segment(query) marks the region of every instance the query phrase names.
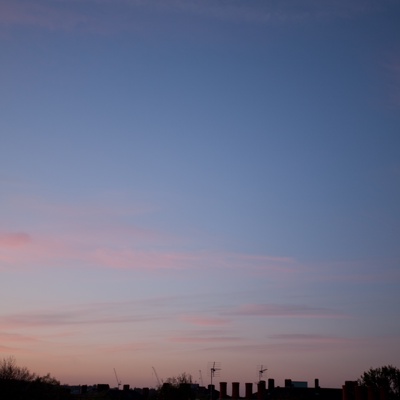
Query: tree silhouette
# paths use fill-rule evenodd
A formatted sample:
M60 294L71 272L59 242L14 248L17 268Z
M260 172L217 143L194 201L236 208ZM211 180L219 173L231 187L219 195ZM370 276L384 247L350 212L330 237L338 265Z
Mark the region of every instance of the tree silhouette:
M383 389L387 391L390 400L400 399L400 371L398 368L391 365L386 365L375 369L371 368L365 372L361 376L358 381L360 385L371 387L378 389Z
M195 393L192 386L192 376L187 373L183 373L175 377L167 378L163 385L159 388L157 396L159 400L194 400L195 396Z
M28 368L18 366L14 357L11 357L0 360L0 398L6 400L11 399L28 400L60 400L67 399L68 395L57 380L49 374L41 377L35 374L30 372Z
M173 386L178 387L182 384L192 384L192 375L185 372L183 372L183 373L175 377L173 377L167 378L165 382Z
M14 357L5 358L0 361L0 380L9 380L26 381L28 382L33 380L36 376L29 371L27 367L21 367L17 366L16 361Z

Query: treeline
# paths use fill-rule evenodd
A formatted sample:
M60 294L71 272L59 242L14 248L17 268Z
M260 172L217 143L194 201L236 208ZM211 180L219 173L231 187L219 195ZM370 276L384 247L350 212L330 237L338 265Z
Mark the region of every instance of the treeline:
M70 399L69 393L64 389L56 379L49 374L42 377L30 372L28 368L24 367L19 367L13 357L9 357L0 361L0 398L4 400L63 400Z

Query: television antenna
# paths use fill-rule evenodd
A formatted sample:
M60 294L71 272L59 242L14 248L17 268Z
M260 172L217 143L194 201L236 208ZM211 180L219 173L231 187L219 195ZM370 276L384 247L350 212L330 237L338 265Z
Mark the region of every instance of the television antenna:
M258 366L258 381L259 383L262 379L264 372L268 370L267 369L266 367L265 369L263 365L259 365L261 366Z
M211 382L210 391L210 399L213 400L213 378L215 377L219 377L220 372L219 372L221 369L221 363L219 362L214 362L216 361L208 363L208 367L210 371L210 378Z

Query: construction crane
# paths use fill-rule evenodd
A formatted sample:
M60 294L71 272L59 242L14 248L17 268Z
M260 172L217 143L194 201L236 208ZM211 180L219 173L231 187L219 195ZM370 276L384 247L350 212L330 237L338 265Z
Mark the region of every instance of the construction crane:
M204 385L202 376L202 372L200 369L199 371L199 382L203 388Z
M115 369L114 367L114 371L117 383L118 389L118 390L120 389L121 381L119 381L116 370Z
M154 367L152 367L153 370L159 386L160 386L161 388L162 384Z

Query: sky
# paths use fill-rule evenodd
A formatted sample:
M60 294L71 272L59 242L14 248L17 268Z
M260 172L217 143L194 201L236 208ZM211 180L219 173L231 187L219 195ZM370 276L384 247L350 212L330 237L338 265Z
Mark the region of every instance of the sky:
M393 0L18 0L0 0L0 359L14 357L18 364L43 375L49 372L63 384L116 384L114 367L121 382L136 387L155 387L159 380L189 372L196 383L210 384L210 363L217 362L221 369L214 381L249 383L257 382L260 365L267 369L262 378L274 378L276 387L284 385L284 379L313 382L318 377L321 387L341 387L345 380L355 380L367 369L390 364L400 367L400 27L400 2Z

